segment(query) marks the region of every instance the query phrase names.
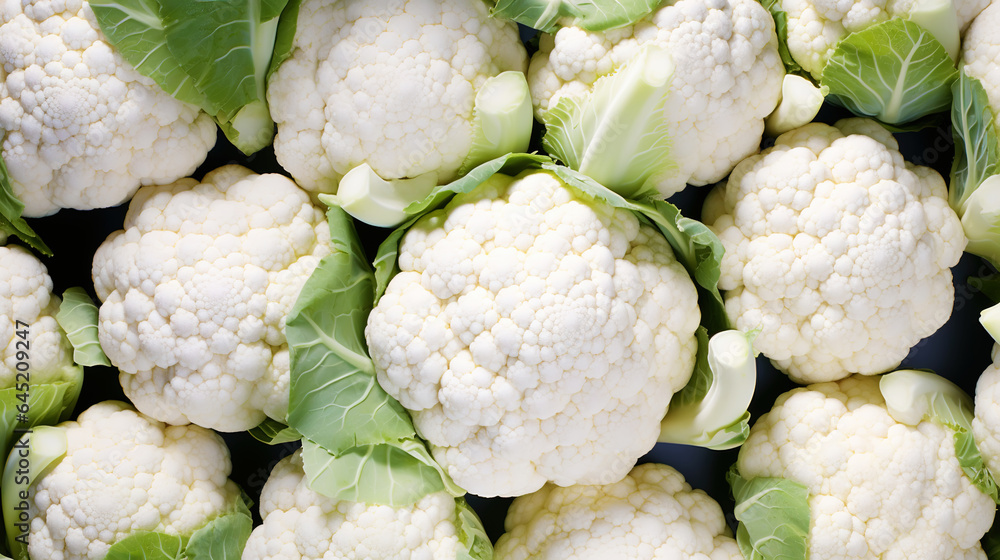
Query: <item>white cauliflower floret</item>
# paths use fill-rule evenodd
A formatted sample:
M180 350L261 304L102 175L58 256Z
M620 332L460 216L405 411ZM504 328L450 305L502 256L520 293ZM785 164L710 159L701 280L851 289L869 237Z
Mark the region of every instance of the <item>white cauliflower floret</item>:
M626 210L614 209L578 196L548 172L527 172L515 178L497 174L471 194L457 196L447 207L424 216L403 238L398 259L400 270L369 317L366 336L381 386L411 412L417 430L431 444L432 452L458 485L480 496L517 495L535 491L548 480L562 486L619 480L655 444L671 395L686 384L692 371L697 343L694 334L700 318L694 284L662 235Z
M815 384L780 395L771 411L759 418L739 454L738 467L742 477L781 477L796 481L808 487L811 520L808 538L809 558L829 560L854 559L892 559L925 560L986 558L979 542L992 523L996 505L965 476L956 457L953 431L928 420L913 426L898 423L889 415L876 378L856 376L834 383Z
M263 524L255 528L248 541L241 560L316 560L336 558L355 558L369 560L454 560L462 546L459 540L455 498L446 492L431 493L411 506L393 507L336 500L319 494L309 488L303 469L300 449L274 466L261 494L260 509Z
M1000 346L994 345L992 355L992 363L983 371L978 380L975 391L975 416L972 422L972 433L985 463L995 478L1000 478L1000 364L997 359L1000 352Z
M231 467L228 449L217 434L196 426L166 426L143 415L121 402L109 401L92 406L81 414L77 421L59 424L64 428L68 447L65 456L31 488L29 502L31 518L28 551L31 558L51 560L97 560L104 557L111 545L138 531L154 531L177 535L189 535L214 518L232 509L241 497L239 486L228 479Z
M26 249L13 245L0 247L0 338L2 342L0 370L0 388L15 387L17 372L18 351L26 351L30 357L30 382L35 385L61 381L69 381L78 375L73 359L73 349L55 317L59 310L60 298L52 293L53 283L44 264ZM17 336L17 330L28 330L27 339Z
M588 32L575 27L564 27L552 35L542 35L539 51L532 58L528 73L528 79L537 115L539 119L564 96L580 96L591 89L598 78L611 73L636 56L645 44L656 44L668 50L675 66L671 90L663 111L671 141L671 154L677 168L662 177L657 186L664 197L683 189L686 183L701 185L717 182L727 175L736 163L757 150L764 128L763 119L771 113L780 98L784 71L778 52L773 20L766 10L754 0L679 0L668 3L634 25L604 32Z
M918 341L936 331L950 317L954 296L950 267L958 263L966 243L960 221L948 204L945 183L936 171L905 162L892 135L871 120L847 119L833 127L815 122L777 137L775 146L741 162L729 178L706 202L704 220L719 236L725 249L719 286L725 293L726 310L740 330L761 329L753 345L793 379L804 383L835 380L854 373L878 374L896 367Z
M693 560L743 560L735 540L730 536L722 508L705 493L691 488L680 473L667 465L645 464L636 467L620 482L601 486L573 486L562 488L547 485L537 492L514 499L505 522L506 533L497 541L495 560L525 560L539 558L550 560L602 560L616 558L647 560L678 558Z
M186 178L168 186L140 189L130 206L123 229L114 233L98 248L92 265L95 289L100 300L99 339L111 362L120 369L122 388L139 410L159 420L175 424L192 423L223 431L241 431L255 426L267 416L283 422L287 412L289 393L289 352L284 332L285 319L305 282L322 257L329 253L329 231L323 212L311 203L307 194L286 177L275 174L259 175L233 164L208 173L201 182Z
M274 146L277 159L302 187L312 191L335 192L339 181L350 169L365 162L384 180L412 177L434 172L442 183L452 180L471 149L473 110L476 93L488 78L507 70L524 71L526 55L515 25L490 18L488 5L480 0L398 0L360 1L305 0L300 7L292 54L269 80L267 96L277 129Z
M790 54L799 65L817 79L821 77L823 69L835 50L839 42L851 34L896 17L909 18L909 13L922 4L917 0L866 0L847 2L839 0L779 0L779 6L788 16L787 44ZM960 32L964 31L978 14L989 4L991 0L951 0L954 5Z
M965 72L970 76L979 79L986 91L990 106L995 113L1000 112L1000 57L1000 36L997 32L1000 21L1000 2L986 7L973 22L964 36L962 44L962 60ZM994 122L1000 132L1000 123Z
M83 0L10 0L0 3L0 130L6 131L1 151L12 180L13 193L25 204L25 216L44 216L63 208L91 209L113 206L128 200L141 185L168 183L193 172L216 142L216 128L211 118L196 107L175 100L150 79L141 75L107 44L88 3Z

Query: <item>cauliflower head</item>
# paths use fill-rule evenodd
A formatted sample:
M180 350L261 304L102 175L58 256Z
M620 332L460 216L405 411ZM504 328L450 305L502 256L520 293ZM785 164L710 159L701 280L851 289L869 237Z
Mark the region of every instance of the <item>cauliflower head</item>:
M1000 353L1000 346L995 344L992 353L992 362L983 372L978 379L975 391L975 416L972 422L972 433L983 459L991 473L995 473L993 478L1000 478L1000 363L997 358Z
M704 210L704 222L719 235L725 249L719 286L725 293L726 310L740 330L761 329L753 345L795 381L805 383L837 380L853 373L876 374L895 368L917 342L936 331L950 317L954 296L950 267L959 262L966 242L960 221L948 204L945 183L937 171L905 162L892 135L871 120L845 119L833 127L815 122L779 136L774 146L738 164L728 181L712 192Z
M301 4L292 53L269 80L267 98L278 131L273 146L278 161L302 187L312 191L335 192L340 179L353 168L365 162L384 180L410 178L434 172L441 183L453 179L471 149L473 138L473 109L477 90L491 77L508 70L524 71L527 58L515 25L490 18L488 5L480 0L397 0L361 1L306 0Z
M680 473L667 465L646 464L635 467L622 481L601 486L572 486L563 488L547 485L535 493L514 499L505 522L506 533L497 541L495 560L526 560L536 558L552 560L602 560L610 558L629 558L637 560L655 560L663 558L684 558L694 560L743 560L736 541L731 537L721 507L705 493L691 488Z
M896 17L908 18L911 12L921 4L920 0L866 0L850 2L835 0L779 0L780 7L788 16L787 44L790 54L799 65L817 79L821 77L823 69L841 41L850 34ZM990 0L952 0L956 14L960 32L964 32L980 11L990 4Z
M172 424L192 423L223 431L242 431L255 426L267 416L283 422L287 412L289 393L289 352L284 333L284 321L304 283L322 257L330 252L328 227L322 211L311 203L308 194L286 177L275 174L259 175L233 164L211 171L200 182L186 178L167 186L140 189L130 205L123 229L112 234L96 251L93 263L94 287L100 300L99 339L111 362L121 370L120 380L125 393L142 413Z
M30 383L38 384L73 380L79 376L78 369L73 360L73 348L56 319L61 299L53 293L53 283L44 264L28 250L16 245L0 246L0 338L2 342L0 370L0 388L15 387L19 350L25 350L24 346L19 347L15 342L23 340L16 335L18 320L28 325L27 346L30 358Z
M986 559L979 541L991 526L996 505L965 476L955 454L954 432L928 420L914 426L898 423L888 413L876 377L854 376L839 381L817 384L792 390L778 397L771 411L758 418L739 454L738 467L743 477L779 477L793 480L808 487L811 516L808 539L809 558L826 560L879 559L936 560L941 559Z
M166 426L117 401L108 401L94 405L80 414L77 420L58 425L66 430L67 452L54 468L36 481L28 500L31 517L28 552L32 558L54 560L96 560L104 557L111 545L138 531L154 531L177 535L189 535L216 517L231 509L241 498L240 488L228 478L231 468L229 452L220 436L198 426Z
M989 4L975 19L969 27L963 38L962 49L962 60L965 72L970 76L978 79L986 91L989 102L995 113L1000 111L1000 67L997 63L1000 58L1000 37L996 31L1000 23L1000 4ZM994 122L995 126L1000 130L1000 124Z
M260 512L264 523L253 530L241 560L318 560L332 558L357 558L369 560L455 560L464 547L460 541L455 498L446 492L431 493L411 506L394 507L336 500L317 493L309 488L301 457L301 450L297 450L274 467L261 493Z
M623 478L638 458L654 446L671 396L688 382L694 365L697 344L695 333L700 317L694 284L662 235L629 212L608 207L577 195L551 173L531 170L515 178L497 174L471 193L457 196L446 207L423 216L403 237L398 260L400 269L368 318L366 337L380 385L410 411L417 431L431 444L432 453L458 485L480 496L519 495L535 491L548 480L560 485L605 483Z
M10 174L14 194L25 204L24 216L45 216L64 208L88 209L115 206L129 199L141 185L168 183L193 172L203 161L216 140L216 127L209 116L196 107L176 100L134 69L105 41L89 4L83 0L28 0L0 2L0 129L7 132L2 141L2 156Z
M663 110L676 168L657 177L657 189L665 197L684 188L685 184L703 185L716 182L725 177L736 163L757 150L764 128L764 120L774 109L780 97L784 70L778 51L773 21L769 13L755 0L679 0L668 3L634 25L602 32L588 32L576 27L563 27L553 35L543 35L537 52L533 56L527 73L536 115L539 119L564 96L582 96L591 90L598 79L615 71L639 53L644 45L655 44L669 51L675 68L671 90Z

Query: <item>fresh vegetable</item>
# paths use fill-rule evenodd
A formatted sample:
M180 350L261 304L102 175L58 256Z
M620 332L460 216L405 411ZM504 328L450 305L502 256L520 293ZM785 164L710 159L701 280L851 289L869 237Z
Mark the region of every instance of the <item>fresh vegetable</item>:
M824 0L763 0L777 22L784 63L788 70L809 77L825 89L831 99L859 116L870 116L892 125L907 126L933 114L946 111L951 102L951 86L957 76L956 68L961 34L981 10L989 4L988 0L908 0L900 2L869 0L858 2L831 2Z
M768 413L758 419L741 451L731 479L737 500L735 511L741 524L736 537L746 558L776 559L781 558L839 559L858 558L985 558L979 540L991 526L996 505L968 476L962 465L970 457L957 455L956 419L971 417L967 395L927 372L900 371L881 378L855 375L838 381L811 385L782 394Z
M53 293L53 282L46 267L26 249L15 245L0 246L0 339L7 342L0 353L0 456L5 457L21 434L38 426L50 425L68 419L76 404L82 388L84 366L108 364L97 342L96 325L96 309L82 288L66 290L62 300ZM7 549L6 532L0 526L0 553ZM0 480L4 472L4 462L0 460Z
M145 557L158 549L172 555L154 558L238 560L253 523L239 487L228 478L231 468L228 448L217 434L196 426L167 426L135 411L123 402L109 401L92 406L80 414L77 420L38 430L21 438L30 453L27 481L9 464L20 459L19 450L12 452L4 475L2 497L9 544L16 560L79 560L99 558L110 560ZM13 523L26 501L30 520L26 547L16 537L18 529Z
M516 98L527 97L523 77L515 75L495 81L504 71L524 72L527 57L514 25L489 17L487 4L479 0L380 0L375 2L316 0L304 0L299 9L297 29L289 58L276 71L268 85L268 100L278 129L273 148L279 163L308 191L338 193L338 185L351 170L366 164L368 168L351 177L352 181L387 181L402 200L401 206L423 197L429 187L449 182L478 164L511 151L525 151L532 121Z
M997 109L1000 105L1000 82L996 60L1000 52L1000 42L995 37L995 30L1000 21L1000 6L992 6L982 11L970 27L963 44L963 71L953 87L954 97L951 116L955 148L955 157L952 167L949 198L951 204L960 217L969 242L966 250L989 260L996 268L1000 263L1000 180L997 176L1000 159L1000 142L998 138Z
M710 194L703 211L704 222L718 234L725 249L720 286L725 292L726 309L739 330L760 329L754 346L797 383L837 380L852 373L877 374L894 368L920 340L936 331L949 317L955 300L950 268L958 262L966 242L960 224L947 202L944 181L936 171L904 162L892 135L872 120L846 118L831 126L815 122L777 137L774 146L741 162L727 181Z
M140 72L180 101L200 107L217 122L228 139L248 156L271 144L274 136L274 126L265 97L267 79L289 55L299 0L91 0L91 6L102 31L116 51Z
M0 16L0 40L3 44L4 79L0 81L0 129L4 132L1 154L9 173L13 195L24 204L23 215L33 217L50 215L62 208L88 209L114 206L128 200L141 185L169 183L194 171L215 143L216 135L212 120L194 106L176 100L138 72L112 48L98 26L90 4L82 0L63 2L35 0L8 5Z
M263 524L255 528L248 541L241 560L313 560L360 557L370 560L493 560L493 550L480 521L464 499L442 492L428 494L412 505L396 507L337 500L322 495L310 488L310 482L303 470L302 453L297 451L279 462L273 469L261 494L261 514Z
M308 194L286 177L275 174L258 175L239 165L218 167L200 181L185 179L164 187L141 189L131 203L123 229L112 234L97 250L93 263L94 286L101 301L99 331L101 344L113 364L121 371L119 378L125 393L142 413L172 424L192 423L223 431L247 431L269 418L283 422L288 412L289 354L284 331L286 317L308 275L330 250L328 230L321 211L310 202Z
M744 560L730 532L721 507L702 491L692 489L681 474L669 466L651 463L637 466L623 479L617 482L595 486L573 486L562 488L549 484L532 494L514 499L505 522L506 532L497 543L495 560L524 560L539 558L554 560L586 558L629 558L637 560L651 560L663 558L710 558L714 560Z
M780 96L783 72L773 22L766 11L754 0L731 0L707 3L701 0L682 0L662 4L655 11L622 27L605 31L590 31L568 25L542 37L527 74L537 118L547 127L543 142L546 151L568 166L629 198L655 194L666 197L682 189L688 183L701 186L722 180L737 162L758 150L766 118L775 107Z

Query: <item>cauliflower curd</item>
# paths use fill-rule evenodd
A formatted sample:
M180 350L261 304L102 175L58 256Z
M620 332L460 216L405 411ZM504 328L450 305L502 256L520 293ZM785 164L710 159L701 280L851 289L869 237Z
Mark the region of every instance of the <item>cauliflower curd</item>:
M273 148L278 161L304 189L335 193L340 179L353 167L366 162L384 180L411 178L432 173L442 185L454 178L471 149L473 138L473 109L477 90L491 77L507 70L524 71L527 57L514 24L489 17L489 6L480 0L397 0L359 1L307 0L301 3L293 51L269 81L267 95L272 117L278 126Z
M150 78L142 76L106 43L90 5L84 0L32 0L0 2L0 130L4 131L2 156L9 172L14 195L25 204L24 216L49 216L61 208L91 209L113 206L129 199L141 185L168 183L193 172L203 161L216 140L216 127L210 117L195 106L176 101Z
M607 560L611 559L656 560L672 558L694 560L743 560L735 540L730 535L721 507L705 493L691 488L680 473L667 465L645 464L635 467L622 481L602 486L574 486L563 488L547 485L537 492L517 498L510 507L505 523L506 532L497 543L495 560L526 560L540 558L548 560Z
M538 52L533 55L528 72L528 80L538 119L564 96L580 96L591 90L598 79L615 71L637 55L645 44L656 44L669 51L674 67L671 90L663 110L671 141L671 154L676 168L657 179L659 192L665 197L683 189L686 183L703 186L723 179L736 163L758 149L766 117L773 111L780 97L784 70L778 51L773 21L767 11L755 0L680 0L667 3L636 24L604 32L588 32L576 27L564 27L552 35L542 35Z
M120 381L126 394L141 412L171 424L193 423L221 431L242 431L256 426L268 416L282 422L287 414L289 395L289 353L284 333L285 319L306 280L323 256L330 252L329 230L322 211L311 203L308 194L283 175L259 175L234 164L209 172L200 182L187 178L165 187L141 189L131 203L124 225L99 247L92 262L95 289L100 300L99 341L113 364L121 370Z
M73 360L73 348L56 319L61 300L53 292L53 282L42 262L29 251L18 245L0 246L0 341L3 345L0 351L0 388L14 388L17 382L17 363L25 360L18 358L19 350L29 349L30 363L30 380L33 385L62 381L69 381L81 375ZM17 320L30 327L30 340L17 346Z
M945 4L927 3L917 0L866 0L847 2L836 0L779 0L779 6L788 16L788 37L787 44L791 55L798 64L817 79L821 77L823 69L841 41L849 35L895 17L909 18L912 11ZM959 32L963 32L980 12L990 4L989 0L949 0L953 4Z
M310 488L302 466L301 451L297 450L274 467L262 491L260 510L263 524L255 528L248 541L241 560L313 560L351 558L370 560L455 560L464 548L457 526L456 499L446 492L431 493L410 506L394 507L336 500L319 494Z
M945 183L936 171L905 162L892 135L873 121L847 118L833 127L816 122L779 136L774 146L739 163L726 184L717 188L705 203L704 222L718 234L725 249L720 282L729 316L740 330L761 329L753 345L793 379L803 383L837 380L853 373L878 374L896 367L918 341L936 331L951 315L954 293L950 268L958 263L966 242L960 221L948 204Z
M175 535L189 535L214 518L232 509L241 498L240 488L228 478L231 468L229 452L221 437L211 431L195 426L166 426L143 415L121 402L107 401L93 406L81 413L76 421L59 424L65 431L67 446L66 455L32 487L29 500L31 517L28 552L33 559L60 560L94 560L103 558L113 544L136 532L154 531Z
M833 383L824 383L796 389L779 396L771 411L759 418L739 453L738 468L743 478L780 477L796 481L808 487L810 519L808 543L809 558L828 560L942 560L986 560L979 542L993 522L996 505L965 476L956 456L953 430L928 420L914 426L899 423L890 416L875 377L855 376Z
M659 230L640 222L635 215L577 195L552 174L538 171L511 177L496 174L472 193L457 196L444 208L423 216L404 236L397 259L400 268L370 316L365 333L381 386L411 412L417 431L431 444L432 452L458 485L479 496L518 495L538 490L547 480L559 485L607 483L624 477L639 457L653 447L672 394L685 385L692 372L697 344L694 334L700 319L695 286Z

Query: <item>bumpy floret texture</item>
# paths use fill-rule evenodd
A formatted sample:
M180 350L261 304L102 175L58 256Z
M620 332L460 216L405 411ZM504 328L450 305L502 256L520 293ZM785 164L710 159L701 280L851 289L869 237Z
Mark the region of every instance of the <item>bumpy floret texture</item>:
M17 373L18 351L26 351L30 357L30 380L33 385L68 380L76 374L72 356L73 349L55 318L60 304L60 298L52 293L53 283L44 264L27 250L16 245L0 246L0 339L3 345L0 351L0 388L14 387ZM17 330L28 331L26 337L18 337Z
M1000 35L996 32L1000 25L1000 4L989 4L976 18L969 27L963 38L962 47L962 60L965 72L970 76L979 79L987 93L990 105L995 113L1000 111L1000 66L997 62L1000 58ZM1000 130L1000 123L994 122L995 126Z
M645 44L656 44L669 51L675 67L670 94L663 111L671 139L672 156L677 168L663 175L657 186L664 197L680 190L687 184L702 185L716 182L725 177L736 163L757 150L763 131L763 120L775 107L779 99L784 70L778 52L773 20L760 4L752 0L679 0L666 4L635 25L604 32L588 32L575 27L564 27L552 35L543 35L539 50L532 58L528 73L533 103L539 118L563 96L578 96L590 90L598 78L612 73L636 55Z
M300 7L293 52L270 80L267 93L272 115L278 127L273 149L279 162L302 187L313 191L335 192L340 178L353 167L366 162L383 180L412 177L434 172L442 183L453 178L471 149L473 135L472 120L475 94L488 78L508 70L524 71L527 57L514 24L490 18L488 5L478 0L408 0L350 1L306 0Z
M622 481L601 486L574 486L563 488L547 485L537 492L514 499L505 522L506 532L497 543L495 560L525 560L537 558L552 560L600 560L614 558L628 558L636 560L664 560L670 558L683 558L693 560L743 560L735 540L730 536L721 507L705 493L691 488L680 473L667 465L645 464L636 467Z
M811 73L816 79L820 78L824 67L836 49L839 42L851 34L896 17L908 18L910 11L918 6L918 0L865 0L848 2L839 0L780 0L780 6L788 15L788 48L795 61L805 70ZM952 0L955 8L960 29L963 33L977 15L990 4L990 0Z
M950 267L958 263L966 243L961 223L948 205L945 183L936 171L904 162L893 136L872 121L847 118L833 127L815 122L780 136L773 147L740 163L720 192L712 192L715 202L706 204L704 220L719 236L725 249L720 282L728 314L741 330L761 329L753 345L797 382L831 381L854 373L875 374L893 369L918 341L936 331L950 317L954 296Z
M107 401L93 406L80 414L77 421L60 424L65 430L68 446L65 456L33 486L29 501L31 520L28 552L31 557L52 560L96 560L104 558L110 546L137 531L155 531L178 535L189 535L214 518L233 508L241 496L239 487L228 479L231 467L228 449L217 434L196 426L167 426L135 411L123 402Z
M993 474L994 478L1000 478L1000 363L997 358L1000 353L1000 346L994 344L992 356L992 362L982 373L977 382L975 393L975 416L972 423L972 432L977 445L988 468Z
M782 477L796 481L808 487L811 519L808 543L809 557L830 560L897 560L986 559L979 542L992 523L996 505L965 476L956 458L953 431L926 420L914 427L895 422L887 412L876 378L856 376L839 381L798 388L780 396L771 411L759 418L739 453L738 466L743 477Z
M123 229L112 234L95 252L93 274L97 296L103 301L99 315L99 341L113 364L121 370L120 379L125 393L143 413L172 424L192 423L223 431L247 430L268 417L284 421L289 399L289 352L284 333L284 321L305 281L329 248L329 231L322 211L310 202L308 194L285 177L275 174L258 175L241 166L225 166L207 174L200 182L186 178L168 186L140 189L130 206Z
M24 203L26 216L44 216L63 208L91 209L117 205L130 198L141 185L169 183L194 171L216 142L216 127L210 118L196 107L175 100L152 81L136 72L104 39L88 2L81 0L30 0L0 2L0 128L6 132L1 151L11 176L14 194Z
M455 498L446 492L431 493L411 506L394 507L335 500L319 494L309 488L303 469L300 450L275 465L262 491L260 508L263 524L255 528L248 541L241 560L320 560L345 558L372 560L454 560L461 546L459 541Z
M447 207L424 216L404 237L399 255L400 270L369 317L366 336L381 386L410 410L418 432L431 443L432 452L458 485L479 496L518 495L538 490L548 480L560 485L602 483L623 478L639 457L654 446L670 397L690 379L697 344L694 336L700 317L694 285L660 233L626 211L613 209L578 196L548 172L529 172L516 178L497 175L472 193L456 197Z

